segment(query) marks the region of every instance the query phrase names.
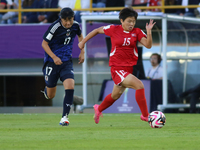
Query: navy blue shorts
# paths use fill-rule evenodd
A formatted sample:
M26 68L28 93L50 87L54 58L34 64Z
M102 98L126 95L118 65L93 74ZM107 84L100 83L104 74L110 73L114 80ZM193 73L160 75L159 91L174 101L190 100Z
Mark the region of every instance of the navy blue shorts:
M66 79L70 78L74 79L73 64L71 60L69 61L65 62L64 61L62 65L57 65L53 62L47 62L43 68L43 73L46 85L46 86L52 88L50 87L55 87L57 84L59 78L62 82Z

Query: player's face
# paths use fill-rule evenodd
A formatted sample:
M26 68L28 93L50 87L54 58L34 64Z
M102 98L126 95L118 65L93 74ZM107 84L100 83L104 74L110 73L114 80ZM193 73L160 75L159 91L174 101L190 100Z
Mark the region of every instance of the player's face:
M136 21L135 17L128 17L123 21L122 19L120 20L122 24L123 29L126 31L131 31L134 27L136 23Z
M70 28L73 24L74 19L72 18L68 19L70 18L63 19L62 17L61 19L62 25L66 28Z
M153 66L157 66L158 64L158 57L156 55L152 55L150 59L151 65Z

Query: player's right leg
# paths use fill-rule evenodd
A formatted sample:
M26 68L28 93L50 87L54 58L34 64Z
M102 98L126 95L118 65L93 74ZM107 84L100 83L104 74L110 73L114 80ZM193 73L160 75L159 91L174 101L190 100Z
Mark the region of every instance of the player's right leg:
M43 92L44 95L46 99L53 99L55 97L56 93L56 87L48 88L50 87L45 86L44 91L40 91Z
M47 88L46 85L43 92L41 89L41 92L45 95L43 96L47 99L49 99L48 95L47 94Z

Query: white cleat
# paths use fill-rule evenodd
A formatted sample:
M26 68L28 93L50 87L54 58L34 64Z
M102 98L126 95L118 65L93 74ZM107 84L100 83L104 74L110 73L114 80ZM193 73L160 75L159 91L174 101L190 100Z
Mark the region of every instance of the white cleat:
M62 119L61 117L61 120L59 124L63 126L68 126L70 122L69 122L67 117L65 115Z

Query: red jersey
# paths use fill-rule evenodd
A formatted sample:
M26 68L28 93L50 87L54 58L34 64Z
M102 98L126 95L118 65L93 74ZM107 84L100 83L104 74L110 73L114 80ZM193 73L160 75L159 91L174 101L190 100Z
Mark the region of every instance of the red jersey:
M103 30L106 35L110 36L111 40L112 47L111 49L109 62L109 66L133 66L137 64L138 57L137 42L138 41L140 41L142 37L145 37L146 39L146 35L141 29L137 28L132 28L134 29L128 32L126 30L125 32L121 25L107 25L109 26L105 26Z

